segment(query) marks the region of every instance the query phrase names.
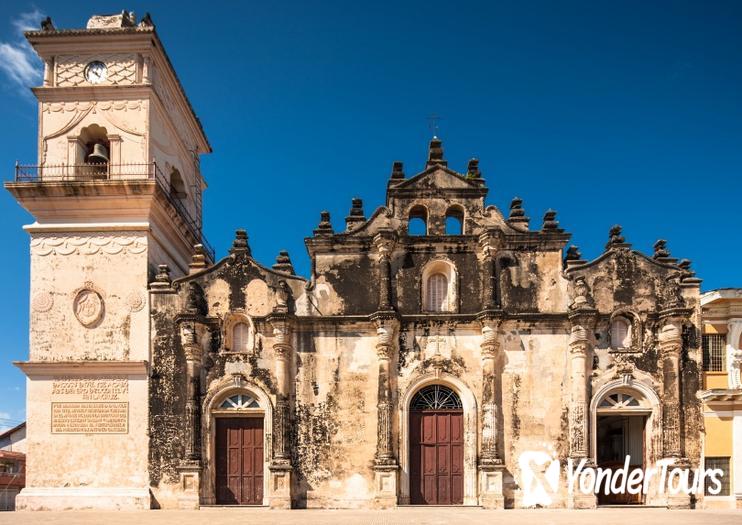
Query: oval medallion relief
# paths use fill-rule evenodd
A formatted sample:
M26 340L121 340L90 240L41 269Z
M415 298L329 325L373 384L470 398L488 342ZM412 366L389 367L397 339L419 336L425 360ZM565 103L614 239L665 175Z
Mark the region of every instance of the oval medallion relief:
M85 287L77 291L73 303L73 310L76 317L81 324L86 327L91 327L102 319L104 312L104 302L100 293L91 287L87 282Z

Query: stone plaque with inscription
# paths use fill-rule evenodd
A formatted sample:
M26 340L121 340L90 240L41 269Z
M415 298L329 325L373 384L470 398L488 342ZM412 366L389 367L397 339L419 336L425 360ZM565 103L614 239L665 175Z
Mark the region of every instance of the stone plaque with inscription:
M110 376L105 378L95 377L54 377L52 387L51 420L51 432L57 434L128 434L128 379L124 376Z

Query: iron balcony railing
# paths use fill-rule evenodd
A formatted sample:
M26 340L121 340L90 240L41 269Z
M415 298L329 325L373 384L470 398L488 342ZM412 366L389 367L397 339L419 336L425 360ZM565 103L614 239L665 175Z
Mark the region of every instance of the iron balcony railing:
M76 165L44 165L40 166L15 164L15 182L44 184L44 183L74 182L154 180L160 186L169 202L182 216L190 232L198 242L203 245L204 250L211 261L215 261L215 251L202 232L201 222L195 219L181 201L177 193L173 189L168 178L163 173L155 162L134 164L96 164L92 163Z

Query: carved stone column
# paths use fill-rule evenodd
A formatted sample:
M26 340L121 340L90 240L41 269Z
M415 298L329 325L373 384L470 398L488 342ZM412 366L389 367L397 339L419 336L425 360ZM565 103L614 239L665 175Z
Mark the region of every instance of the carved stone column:
M667 317L662 320L663 323L658 338L662 369L663 393L663 457L668 458L678 458L682 456L680 433L680 359L682 348L682 323L678 318Z
M389 311L393 310L392 299L392 285L391 256L395 241L394 231L390 230L380 230L373 239L374 245L378 253L379 275L379 290L378 311Z
M486 231L479 236L479 243L481 251L481 259L483 280L482 295L482 305L483 310L490 310L498 307L497 300L499 296L496 284L496 279L495 256L497 249L496 242L496 238L491 231Z
M374 462L375 480L375 505L380 508L393 507L397 501L397 484L398 464L394 453L393 430L394 404L392 387L391 366L392 359L396 352L395 335L398 329L398 320L391 314L380 313L374 316L374 320L377 330L377 341L376 346L378 361L377 418L377 444Z
M178 507L184 509L198 509L200 504L201 447L201 376L202 350L197 332L197 324L192 321L183 321L180 326L181 346L184 352L186 362L185 385L186 395L185 412L186 428L185 451L184 457L178 466L182 493L178 495Z
M271 477L268 496L270 508L291 508L292 468L290 450L290 409L291 361L293 354L293 348L291 342L291 325L289 316L282 312L275 314L268 319L273 329L273 348L275 360L276 392L276 402L274 407L272 437L273 446L271 463L269 467Z
M594 464L589 451L590 422L589 404L591 385L591 374L594 343L594 328L598 312L592 308L592 302L589 292L578 288L577 296L570 307L569 366L570 378L569 401L569 456L576 466L585 460L585 469L593 468ZM585 494L577 487L572 487L569 496L569 507L574 508L594 508L597 502L594 494Z
M658 344L660 352L663 390L662 395L663 406L662 411L662 436L663 458L671 461L672 465L686 469L689 465L688 459L684 458L681 434L682 419L681 410L681 356L683 344L682 332L683 320L676 309L660 312L661 327L658 336ZM669 507L680 508L688 508L690 504L690 496L681 492L675 495L667 494Z
M500 435L498 407L498 391L501 386L501 371L498 365L500 358L500 343L499 339L500 319L492 316L479 317L482 325L481 359L482 363L482 441L479 461L480 504L485 508L504 508L503 483L504 466L498 447L498 442Z

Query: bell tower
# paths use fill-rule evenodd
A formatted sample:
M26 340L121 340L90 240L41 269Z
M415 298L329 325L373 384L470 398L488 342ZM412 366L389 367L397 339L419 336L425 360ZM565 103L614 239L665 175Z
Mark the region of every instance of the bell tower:
M27 413L28 453L26 487L17 498L18 509L107 508L149 508L148 422L150 342L149 285L161 264L167 264L174 277L187 273L194 245L213 262L214 254L202 233L202 192L206 186L199 168L199 156L212 150L148 15L138 21L130 11L115 15L91 17L85 29L56 29L49 18L25 35L45 64L43 85L32 89L38 101L38 158L32 163L16 166L15 180L4 185L36 221L24 227L30 236L31 263L29 360L15 364L27 374Z

